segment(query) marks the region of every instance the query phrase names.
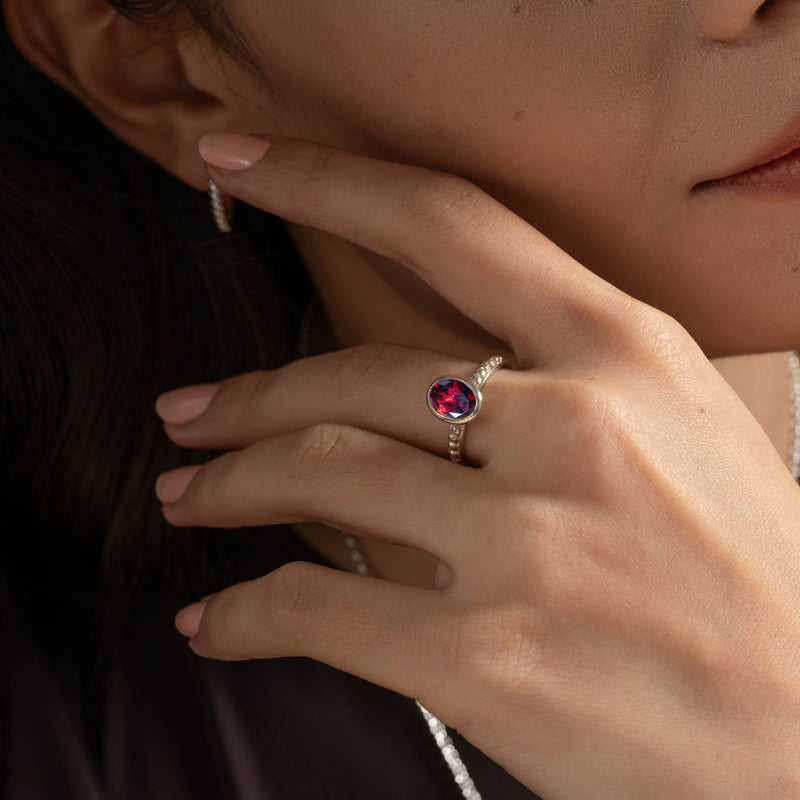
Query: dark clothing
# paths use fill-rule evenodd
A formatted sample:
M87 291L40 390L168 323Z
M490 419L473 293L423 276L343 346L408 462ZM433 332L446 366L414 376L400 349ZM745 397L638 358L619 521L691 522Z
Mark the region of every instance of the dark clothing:
M4 800L280 800L360 800L458 800L461 795L413 701L316 662L300 658L222 663L197 657L172 625L177 606L165 594L148 596L137 608L134 624L107 658L100 678L87 690L85 645L38 642L24 609L12 596L2 597L4 622L0 652L6 684L3 688L6 749L2 782ZM254 577L290 560L325 561L286 528L228 533L242 538L240 579ZM535 800L536 796L454 733L455 742L484 800Z

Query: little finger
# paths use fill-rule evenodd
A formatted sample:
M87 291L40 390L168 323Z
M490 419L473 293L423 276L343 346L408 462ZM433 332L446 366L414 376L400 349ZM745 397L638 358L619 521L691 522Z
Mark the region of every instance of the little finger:
M202 603L194 604L178 614L175 626L190 639L190 647L200 656L223 660L304 656L314 659L410 697L436 697L442 702L449 686L452 693L452 677L448 671L435 667L446 615L445 592L411 587L304 562L293 562L255 580L234 585ZM430 677L447 675L446 681Z

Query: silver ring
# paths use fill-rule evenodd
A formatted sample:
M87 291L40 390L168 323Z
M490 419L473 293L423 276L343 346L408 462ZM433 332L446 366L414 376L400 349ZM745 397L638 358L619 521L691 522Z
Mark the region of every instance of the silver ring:
M509 365L502 356L493 356L481 363L468 379L446 376L441 377L431 383L426 394L428 408L437 418L450 423L448 439L449 456L452 461L462 464L462 449L466 423L475 418L479 412L482 404L481 388L490 375L496 370Z

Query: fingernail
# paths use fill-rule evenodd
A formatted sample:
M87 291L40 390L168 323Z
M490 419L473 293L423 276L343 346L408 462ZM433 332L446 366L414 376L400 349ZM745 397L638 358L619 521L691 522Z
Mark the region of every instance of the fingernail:
M270 148L272 143L264 138L240 134L219 133L205 134L199 141L198 147L201 157L210 165L217 168L235 172L242 171L252 167L261 159Z
M177 614L174 621L175 626L180 633L189 639L194 638L197 634L203 614L207 605L207 601L201 601L192 604L180 610Z
M162 503L167 504L175 502L181 498L194 475L202 468L202 465L191 465L182 467L165 472L158 476L155 486L155 494Z
M156 399L156 412L163 421L172 424L185 424L195 419L205 412L213 398L219 390L219 384L203 384L184 387L164 393Z

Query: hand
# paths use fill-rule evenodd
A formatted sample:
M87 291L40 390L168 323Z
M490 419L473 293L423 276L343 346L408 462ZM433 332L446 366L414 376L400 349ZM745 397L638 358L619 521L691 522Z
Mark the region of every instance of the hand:
M206 409L195 421L166 427L170 438L184 446L233 450L201 468L184 468L161 480L165 516L172 524L232 527L316 520L370 539L408 545L434 554L442 564L436 588L425 590L303 563L289 564L256 581L231 587L184 615L182 626L196 653L221 660L306 655L415 698L530 787L547 798L771 798L800 796L800 546L800 499L797 487L766 437L685 331L673 320L623 294L587 271L523 221L462 179L338 152L299 141L279 140L256 166L237 173L211 172L224 191L296 223L323 229L406 266L482 327L509 344L518 368L495 372L485 386L485 407L466 432L465 451L477 470L446 459L447 428L423 408L426 385L441 374L469 375L476 365L437 353L385 344L359 347L224 381ZM373 390L389 384L394 394Z

